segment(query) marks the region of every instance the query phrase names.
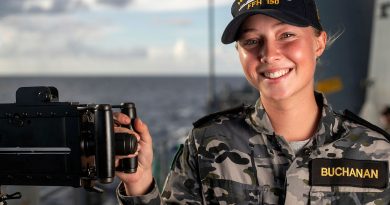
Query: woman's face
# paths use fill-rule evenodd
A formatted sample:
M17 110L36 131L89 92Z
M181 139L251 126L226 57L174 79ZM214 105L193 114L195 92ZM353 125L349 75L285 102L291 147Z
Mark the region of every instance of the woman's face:
M322 32L318 37L312 27L298 27L283 23L276 19L263 15L259 14L248 17L241 28L237 46L241 63L247 79L250 83L260 91L262 99L267 98L273 100L283 100L298 94L308 93L313 94L314 79L314 75L316 60L323 52L326 44L326 33Z

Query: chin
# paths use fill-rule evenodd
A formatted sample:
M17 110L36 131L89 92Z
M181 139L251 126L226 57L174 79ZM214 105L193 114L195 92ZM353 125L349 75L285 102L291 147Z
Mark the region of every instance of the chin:
M261 92L263 98L269 99L273 101L281 101L289 98L290 96L291 98L291 94L290 92L282 91L270 91L266 92Z

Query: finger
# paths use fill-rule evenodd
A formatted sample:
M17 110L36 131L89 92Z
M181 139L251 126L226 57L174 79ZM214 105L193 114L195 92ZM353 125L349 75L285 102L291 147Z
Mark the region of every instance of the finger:
M128 158L133 158L137 156L138 156L138 151L133 154L125 155L117 155L115 156L115 160L127 159Z
M130 118L126 115L122 113L118 112L114 112L113 114L113 118L114 122L117 122L122 125L126 125L130 124Z
M150 134L149 130L146 124L142 122L139 118L136 118L135 121L135 129L141 137L142 140L146 142L144 143L151 144L152 142L152 138Z
M115 157L115 168L117 168L119 166L120 160L124 159L123 158Z
M127 133L136 137L138 143L140 140L140 135L136 132L132 130L126 129L128 128L118 127L114 127L114 132L117 133Z
M120 159L121 160L126 159L133 158L137 156L138 156L138 150L136 153L122 156L123 155L116 155L115 158L115 167L118 167Z
M140 152L141 150L141 145L139 144L138 143L136 153Z

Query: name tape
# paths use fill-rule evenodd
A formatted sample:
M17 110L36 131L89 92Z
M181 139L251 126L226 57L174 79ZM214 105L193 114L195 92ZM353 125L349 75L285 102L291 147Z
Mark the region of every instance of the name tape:
M313 186L349 186L369 188L377 188L379 189L386 188L389 180L388 175L388 163L385 161L355 160L349 159L328 159L321 158L317 159L313 159L309 164L310 170L310 184Z

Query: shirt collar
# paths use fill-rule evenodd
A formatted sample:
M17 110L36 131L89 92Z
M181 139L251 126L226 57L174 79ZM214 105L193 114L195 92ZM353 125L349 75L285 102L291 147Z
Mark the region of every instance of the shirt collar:
M321 109L322 115L319 122L316 132L313 136L315 139L317 146L320 146L327 143L334 141L335 137L337 137L341 130L345 130L340 119L328 103L324 95L320 93L315 92L315 97L317 104ZM246 119L247 123L251 125L255 130L261 133L268 135L275 135L274 129L268 116L259 98L249 114Z
M265 109L262 104L260 98L256 101L256 103L253 110L253 107L252 109L248 116L246 120L256 131L269 135L273 135L274 133L274 129L269 118L267 113L266 113Z

